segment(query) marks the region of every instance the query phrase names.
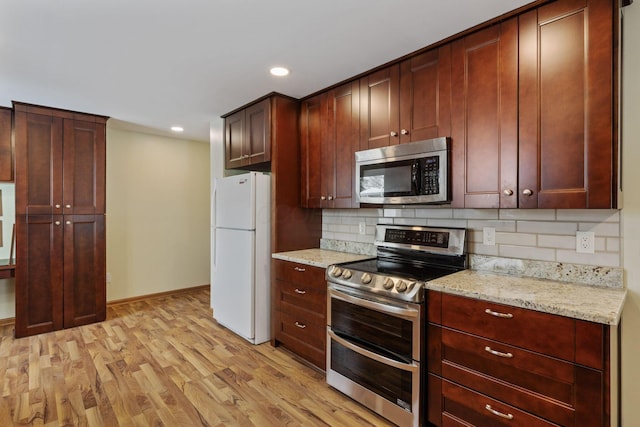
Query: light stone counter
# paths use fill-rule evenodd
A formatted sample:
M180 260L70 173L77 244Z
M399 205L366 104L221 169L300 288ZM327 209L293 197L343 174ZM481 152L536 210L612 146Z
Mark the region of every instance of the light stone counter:
M272 258L304 264L323 268L327 268L331 264L355 261L363 259L373 258L369 255L362 255L351 253L322 249L313 248L315 249L309 249L285 252L275 253L272 254Z
M429 281L426 286L427 289L499 303L603 324L618 325L627 290L619 288L615 289L527 277L523 277L472 270L465 270L460 272Z

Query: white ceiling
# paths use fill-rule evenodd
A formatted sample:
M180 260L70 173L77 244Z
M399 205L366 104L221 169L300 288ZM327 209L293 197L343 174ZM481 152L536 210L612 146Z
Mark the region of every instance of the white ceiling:
M110 126L167 134L172 124L185 127L183 138L208 141L210 120L272 91L299 98L414 51L525 4L530 0L170 0L0 0L0 105L11 106L12 100L110 116ZM271 77L267 71L273 64L291 68L291 75L284 79Z

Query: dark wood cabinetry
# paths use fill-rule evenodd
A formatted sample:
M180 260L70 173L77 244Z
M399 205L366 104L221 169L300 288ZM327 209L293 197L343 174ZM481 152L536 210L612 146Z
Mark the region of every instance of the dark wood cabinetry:
M616 208L616 132L614 120L615 87L614 74L617 67L614 51L617 42L614 38L614 26L619 12L615 1L589 0L561 0L541 7L519 16L519 191L519 208ZM532 195L524 194L527 189L531 189Z
M352 82L302 101L300 130L301 130L302 184L301 203L304 208L344 208L357 207L354 191L354 153L358 150L359 132L359 87L357 82Z
M375 148L443 136L450 136L451 68L450 45L444 46L413 56L401 62L360 78L360 149Z
M576 426L606 426L610 424L608 411L609 341L609 326L478 300L430 291L428 296L427 367L427 412L430 425L497 425Z
M400 63L400 143L412 142L439 137L451 137L451 47L449 43L437 48L411 57Z
M616 70L614 28L617 12L614 2L598 0L558 0L452 42L452 121L454 184L453 207L491 208L616 208L616 132L614 126L615 81L614 74Z
M272 262L272 271L275 278L272 289L272 299L274 306L272 313L272 329L275 342L284 346L321 369L325 370L326 358L326 293L325 270L321 268L275 259Z
M517 196L503 196L503 187L517 191L518 120L517 113L517 62L518 58L517 19L513 18L455 41L452 45L452 126L453 207L517 208Z
M225 165L226 169L241 168L249 168L253 165L262 164L271 161L271 99L267 98L224 117L225 121Z
M0 182L5 181L10 182L14 180L14 175L13 171L14 165L12 139L12 110L8 108L0 107Z
M16 200L16 336L20 337L104 320L106 315L105 206L106 117L72 112L18 103L14 103L15 116Z

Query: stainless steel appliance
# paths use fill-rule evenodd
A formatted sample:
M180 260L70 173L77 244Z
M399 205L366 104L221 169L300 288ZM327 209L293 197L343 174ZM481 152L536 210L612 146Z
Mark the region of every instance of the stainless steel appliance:
M451 201L450 171L450 138L441 137L434 139L367 150L356 152L356 192L359 203L388 204L417 204L446 203Z
M425 281L467 268L465 229L394 225L377 225L376 232L377 258L329 266L327 270L328 292L327 363L327 383L400 426L419 426L422 418L422 365L425 342Z

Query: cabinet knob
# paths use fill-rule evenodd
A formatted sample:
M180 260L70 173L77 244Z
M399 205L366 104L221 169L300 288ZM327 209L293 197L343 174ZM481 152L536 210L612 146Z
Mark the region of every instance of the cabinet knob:
M526 196L531 196L533 193L534 192L530 189L524 189L522 192L523 195Z
M391 131L390 134L390 136L395 137L399 134L398 133L394 131Z
M332 196L328 196L328 200L332 200L335 198Z
M68 220L66 221L65 222L66 225L71 225L72 222Z
M409 133L409 131L405 129L402 129L401 132L402 135L408 135Z
M503 194L506 196L510 196L514 194L513 190L509 189L505 189L503 192Z
M54 223L55 225L59 225L62 223L59 221L55 221Z
M61 207L61 205L60 204L56 204L55 207L56 209L60 209Z
M321 200L324 200L322 201L326 200L326 197L325 196L321 196Z
M306 270L305 268L296 266L294 268L295 271L300 272L305 272Z
M306 328L306 324L300 323L297 321L295 322L295 326L301 329L302 329Z
M300 290L299 288L295 288L294 292L301 295L305 295L306 294L306 290Z
M70 206L72 205L69 204L65 205L66 210L67 209L70 209L72 207Z
M490 406L492 405L486 404L485 409L491 413L499 417L509 420L513 419L514 417L513 415L509 413L505 413L497 411Z

